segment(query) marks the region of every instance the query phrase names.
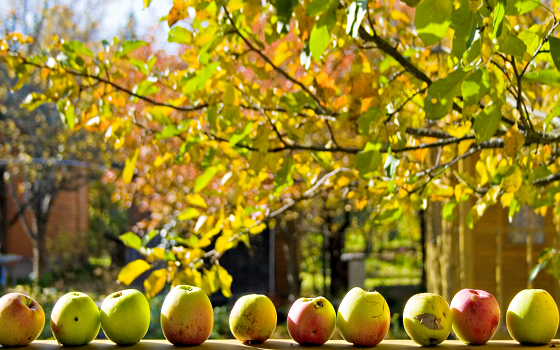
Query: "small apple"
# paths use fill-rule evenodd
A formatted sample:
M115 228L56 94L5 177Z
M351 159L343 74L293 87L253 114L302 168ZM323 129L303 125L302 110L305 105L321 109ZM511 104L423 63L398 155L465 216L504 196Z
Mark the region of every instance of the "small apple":
M377 292L367 292L358 287L355 287L346 294L341 303L338 310L337 321L341 336L347 341L357 346L362 346L369 347L374 346L381 342L387 334L390 326L390 310L385 300L381 294Z
M130 345L138 342L144 337L148 330L150 322L150 309L149 304L145 296L137 290L133 289L128 289L122 291L113 293L106 297L101 306L100 314L101 326L106 335L110 340L119 345Z
M33 299L23 294L17 293L9 293L0 298L0 345L7 347L24 346L35 340L39 335L43 329L45 322L45 315L41 306Z
M213 329L214 317L212 305L207 295L201 288L185 285L178 285L171 290L166 297L162 306L161 313L161 325L165 338L171 343L175 345L199 345L208 339Z
M295 341L302 345L322 345L332 337L336 328L336 313L331 303L325 297L319 297L315 298L300 298L293 303L287 315L287 328L290 335Z
M476 344L480 345L484 344L493 337L497 330L500 320L500 308L498 303L494 297L489 293L483 290L463 289L456 294L452 300L450 306L452 318L452 327L459 339L468 344Z
M547 344L555 335L558 329L559 323L559 314L557 306L551 295L547 291L540 289L527 289L521 291L514 297L509 306L507 311L506 318L507 329L512 338L523 344L536 344L540 345Z
M474 289L462 289L454 296L450 306L451 310L452 326L455 333L464 343L482 345L492 338L498 329L500 322L500 306L494 297L489 293L482 290Z
M414 342L420 345L426 346L439 344L445 340L451 332L452 324L452 318L450 309L448 304L444 298L438 295L430 293L422 293L412 296L407 302L403 314L403 318L405 330Z
M79 346L87 344L97 337L100 327L100 314L98 309L94 302L88 295L78 292L72 292L66 294L59 299L52 310L50 324L53 335L59 344L66 346Z
M235 338L243 342L254 343L261 343L267 340L273 333L276 327L277 317L275 306L267 296L263 295L252 294L243 296L237 300L230 314L229 321L231 331Z

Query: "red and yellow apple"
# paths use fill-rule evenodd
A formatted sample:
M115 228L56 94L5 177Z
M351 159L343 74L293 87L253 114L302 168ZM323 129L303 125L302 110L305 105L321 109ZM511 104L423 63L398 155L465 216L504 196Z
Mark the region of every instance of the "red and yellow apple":
M508 331L512 338L523 344L533 344L540 345L547 344L555 335L558 330L559 322L559 312L556 304L553 298L547 291L540 289L527 289L521 291L514 297L509 306L506 316L506 322Z
M452 300L450 306L452 318L452 327L459 339L465 343L470 344L484 344L493 337L497 330L500 320L500 308L498 303L494 297L489 293L483 290L463 289L456 294Z
M165 338L171 343L175 345L199 345L208 339L213 329L214 317L212 305L207 295L201 288L185 285L178 285L171 290L166 297L162 306L161 313L161 325Z
M338 310L337 321L340 333L345 340L355 345L369 347L374 346L381 342L387 334L390 326L390 310L385 300L381 294L377 292L367 292L356 286L346 294L341 303Z
M88 295L78 292L72 292L64 295L57 301L52 311L51 316L50 325L53 335L59 344L66 346L79 346L87 344L97 337L100 329L100 313L95 303Z
M439 344L445 340L451 332L452 324L452 318L450 309L448 304L444 298L438 295L430 293L422 293L412 296L407 302L403 314L403 321L405 330L414 342L420 345L427 346Z
M101 306L100 315L101 327L108 338L115 343L119 345L130 345L138 342L144 337L148 330L150 322L150 309L149 304L144 294L134 289L129 289L113 293L106 297Z
M45 322L45 314L41 306L34 300L28 296L20 293L9 293L0 298L0 345L7 347L25 346L35 340L40 334L43 329Z
M246 295L238 299L234 305L230 314L229 322L231 331L235 338L243 342L256 343L261 343L267 340L273 333L276 327L277 317L275 306L267 296L263 295L252 294Z
M336 327L336 313L331 303L325 297L318 297L316 298L300 298L293 303L287 315L287 328L290 335L296 342L302 345L322 345L331 338L335 331Z

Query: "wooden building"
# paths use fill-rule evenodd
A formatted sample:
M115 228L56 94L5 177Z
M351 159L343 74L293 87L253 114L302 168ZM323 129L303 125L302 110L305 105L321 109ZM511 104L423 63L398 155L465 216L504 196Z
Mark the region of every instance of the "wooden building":
M536 214L531 207L523 206L510 223L508 217L508 211L499 203L488 208L480 220L475 223L472 230L467 227L465 218L474 202L468 201L455 207L456 220L449 222L445 221L442 216L443 203L439 202L432 203L424 213L425 237L426 286L428 291L442 295L446 300L451 301L456 292L464 288L480 289L488 291L496 297L503 313L498 338L508 338L505 322L505 315L510 302L519 291L528 288L539 288L547 290L560 306L560 282L544 271L540 272L536 279L531 282L528 277L533 267L537 264L540 253L544 248L552 246L557 247L560 241L560 228L557 221L553 220L553 210L548 210L546 217ZM469 164L474 168L476 159Z

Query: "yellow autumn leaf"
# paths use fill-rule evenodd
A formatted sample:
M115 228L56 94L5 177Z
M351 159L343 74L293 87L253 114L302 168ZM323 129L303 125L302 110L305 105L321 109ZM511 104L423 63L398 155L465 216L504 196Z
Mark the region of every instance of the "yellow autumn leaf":
M228 273L226 269L221 266L218 266L217 268L219 283L220 281L220 287L223 295L227 298L231 297L232 296L231 289L231 284L233 279L231 275Z
M199 194L189 194L186 199L189 204L203 208L207 209L207 205L203 197Z
M125 162L125 166L123 172L123 179L125 183L125 184L129 184L131 182L139 153L139 148L137 148L133 155L130 156Z
M508 193L512 193L517 191L521 187L522 181L522 173L520 168L514 165L508 172L506 176L502 179L501 184L501 188Z
M152 272L148 278L144 282L145 293L147 298L149 299L155 296L162 290L165 285L167 278L167 271L164 267L164 269L160 269Z
M146 261L139 259L129 263L123 268L121 270L118 275L118 281L126 285L128 285L131 283L139 276L144 272L150 269L151 267Z
M525 136L520 133L516 123L506 134L503 138L505 154L509 157L515 157L522 148L525 142Z

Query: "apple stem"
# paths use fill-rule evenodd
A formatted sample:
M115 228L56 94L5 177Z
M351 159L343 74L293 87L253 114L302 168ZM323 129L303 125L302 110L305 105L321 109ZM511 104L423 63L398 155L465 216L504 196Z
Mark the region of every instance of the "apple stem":
M316 309L322 308L324 306L322 301L317 301L315 305L314 305Z

